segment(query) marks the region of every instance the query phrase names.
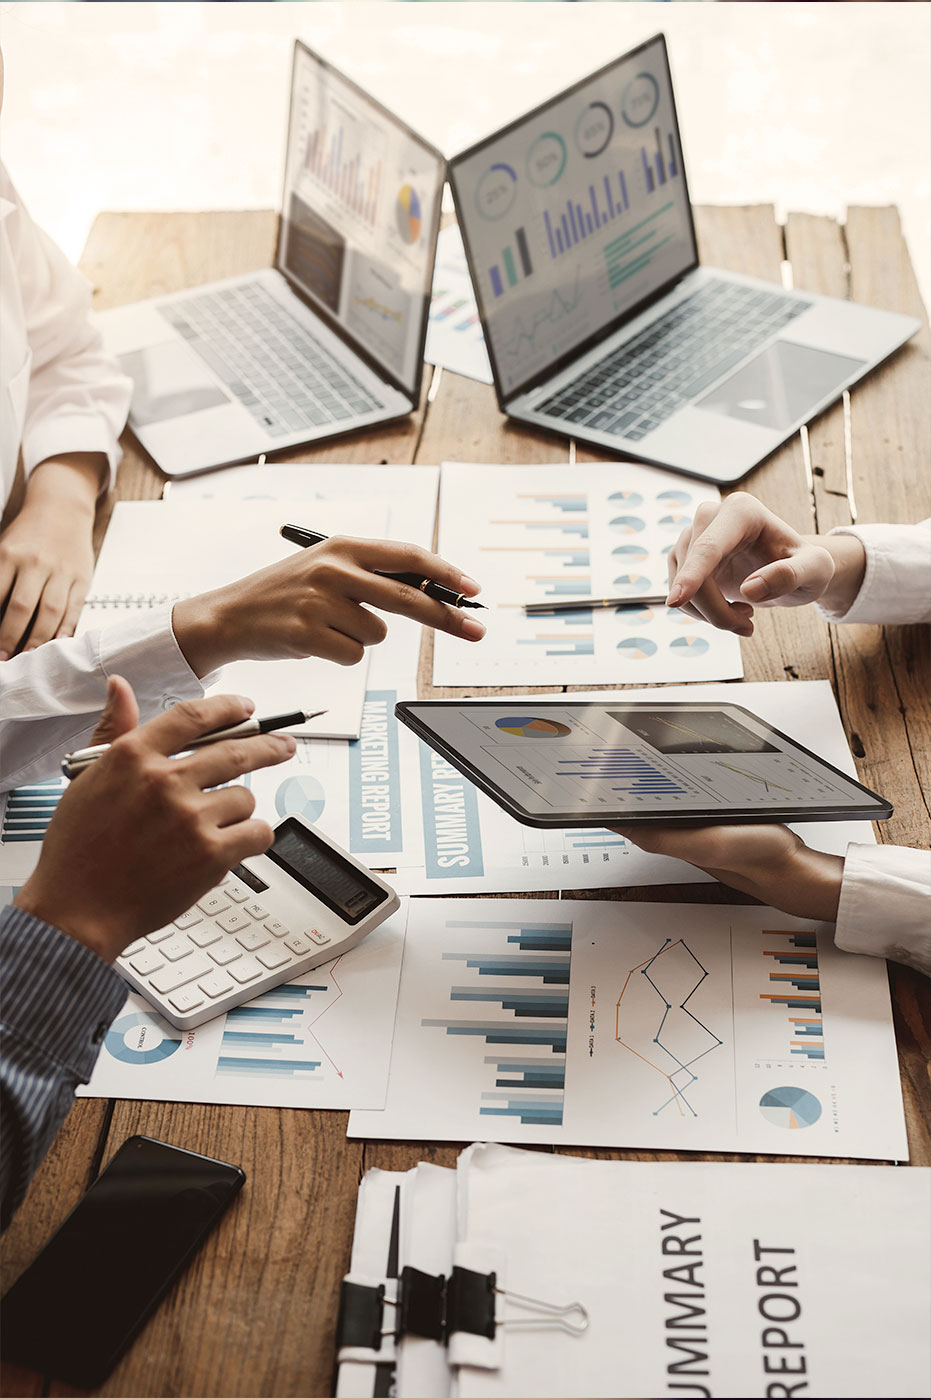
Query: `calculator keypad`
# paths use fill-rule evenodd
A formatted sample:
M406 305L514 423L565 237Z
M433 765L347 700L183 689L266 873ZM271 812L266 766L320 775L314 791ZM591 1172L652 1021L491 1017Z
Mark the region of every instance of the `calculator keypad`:
M247 885L244 876L234 871L170 924L138 940L125 949L118 961L134 974L138 986L179 1016L198 1011L203 1019L212 1005L224 1010L235 995L236 1004L295 975L287 970L334 941L334 935L312 927L295 929L274 916Z
M275 918L232 873L218 887L208 892L193 908L180 915L173 923L133 943L119 958L180 1014L187 1013L295 963L329 937L308 929L307 935L292 932L283 922Z

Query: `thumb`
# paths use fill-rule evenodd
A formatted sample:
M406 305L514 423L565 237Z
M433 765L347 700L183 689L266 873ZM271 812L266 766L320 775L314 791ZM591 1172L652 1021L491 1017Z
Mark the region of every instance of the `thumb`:
M136 727L139 720L139 708L133 691L128 681L116 674L108 679L106 702L100 719L94 731L91 743L96 744L111 743L123 734Z
M741 584L741 594L752 603L775 602L784 598L803 603L813 601L822 595L830 582L834 571L833 561L828 551L821 547L808 545L794 551L790 557L775 561L756 571Z

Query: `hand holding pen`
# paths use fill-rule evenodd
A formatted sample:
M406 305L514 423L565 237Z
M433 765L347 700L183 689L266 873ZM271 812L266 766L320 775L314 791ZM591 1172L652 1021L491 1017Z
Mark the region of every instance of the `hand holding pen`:
M472 599L480 585L438 556L409 543L334 536L211 592L174 604L172 626L184 656L199 677L233 660L318 657L346 666L362 660L365 648L382 642L388 633L385 620L377 611L401 615L466 641L475 642L485 635L484 625L464 609L439 602L425 590L397 581L396 574L416 575L418 585L425 580L449 590L455 598Z
M184 745L182 752L192 752L198 749L227 740L249 738L299 726L326 713L325 709L312 712L297 711L263 718L250 718L229 726L208 731L192 739ZM62 772L71 781L108 752L111 747L110 742L103 742L67 754L61 764Z
M416 589L430 598L457 608L485 609L485 605L419 572L391 571L375 569L374 574ZM304 548L315 546L326 541L329 537L324 534L291 524L281 526L280 533L283 538ZM474 584L472 580L461 580L468 584ZM477 591L477 584L470 590Z

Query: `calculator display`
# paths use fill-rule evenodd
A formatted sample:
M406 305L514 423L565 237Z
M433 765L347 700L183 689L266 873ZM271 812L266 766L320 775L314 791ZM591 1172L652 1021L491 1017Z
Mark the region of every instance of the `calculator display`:
M381 905L388 897L382 887L369 879L356 865L346 859L301 823L289 818L276 829L276 839L266 855L350 925L355 925Z

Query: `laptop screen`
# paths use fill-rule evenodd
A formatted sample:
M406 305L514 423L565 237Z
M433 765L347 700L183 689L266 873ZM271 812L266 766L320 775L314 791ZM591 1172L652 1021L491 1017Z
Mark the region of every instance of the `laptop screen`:
M664 39L661 34L451 161L450 177L499 390L509 398L620 320L698 262Z
M357 345L413 398L419 387L444 170L443 157L373 99L297 41L295 47L278 268Z

